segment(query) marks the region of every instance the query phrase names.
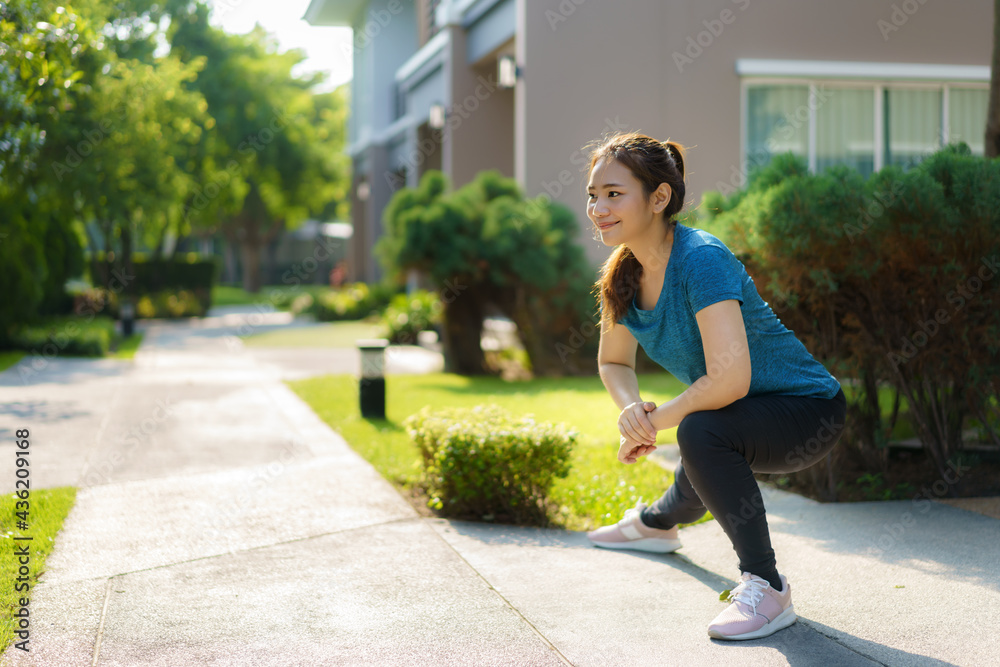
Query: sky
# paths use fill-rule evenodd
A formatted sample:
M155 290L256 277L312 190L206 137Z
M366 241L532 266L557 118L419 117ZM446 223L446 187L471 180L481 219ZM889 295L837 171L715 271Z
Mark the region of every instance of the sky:
M211 23L230 33L241 34L249 32L256 22L278 39L280 51L296 48L304 50L308 58L292 71L296 74L314 71L322 71L328 74L328 81L316 89L321 92L329 91L352 78L351 46L352 32L350 28L311 26L302 19L310 0L210 0L213 7Z

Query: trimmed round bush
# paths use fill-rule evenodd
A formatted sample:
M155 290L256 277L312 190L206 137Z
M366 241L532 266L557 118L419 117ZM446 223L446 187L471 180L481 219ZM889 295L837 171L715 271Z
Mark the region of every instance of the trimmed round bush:
M514 416L497 406L481 405L476 407L432 410L428 407L404 420L405 429L421 453L426 488L430 497L429 504L444 516L525 525L547 525L548 494L554 481L567 476L570 469L569 458L579 434L563 425L535 421L532 415Z

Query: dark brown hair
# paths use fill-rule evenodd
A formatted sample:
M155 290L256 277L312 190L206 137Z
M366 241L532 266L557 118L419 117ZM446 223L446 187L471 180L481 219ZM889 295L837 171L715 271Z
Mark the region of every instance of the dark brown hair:
M591 144L590 160L588 174L593 170L595 164L602 158L613 159L627 168L642 185L646 201L662 183L667 183L671 190L671 197L663 213L664 225L676 225L674 218L683 208L685 194L684 171L684 147L670 140L662 142L642 134L633 132L615 134ZM602 265L600 278L594 285L602 306L602 325L618 322L624 315L636 292L642 268L630 249L621 243Z

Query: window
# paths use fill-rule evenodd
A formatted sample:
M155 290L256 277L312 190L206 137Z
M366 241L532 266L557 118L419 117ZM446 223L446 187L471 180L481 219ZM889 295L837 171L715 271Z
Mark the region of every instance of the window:
M881 83L820 80L759 80L745 80L744 155L746 169L765 164L776 154L789 151L807 160L811 170L821 171L835 165L847 165L867 176L886 165L913 166L946 144L964 140L975 154L983 154L988 95L987 86L973 84Z
M753 165L766 163L776 154L790 151L798 155L806 156L808 147L808 115L809 87L800 85L755 86L750 88L747 95L748 117L748 159Z
M816 91L816 116L815 169L821 171L831 166L841 164L853 167L866 176L874 173L875 157L875 120L874 116L875 96L873 88L846 88L840 89L824 87Z
M951 87L948 91L948 142L964 141L974 153L981 155L984 153L985 130L987 118L989 90L985 88L967 88Z
M905 167L912 166L942 147L942 89L931 90L885 89L884 94L883 110L884 120L884 164Z

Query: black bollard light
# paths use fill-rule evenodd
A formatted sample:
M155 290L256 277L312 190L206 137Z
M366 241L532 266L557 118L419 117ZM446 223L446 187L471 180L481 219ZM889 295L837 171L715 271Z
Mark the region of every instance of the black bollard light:
M135 308L131 301L132 300L124 300L120 306L120 317L122 325L122 332L124 338L133 335L134 327Z
M385 419L385 389L384 366L384 351L388 344L387 339L365 339L356 341L361 357L361 371L359 401L362 418Z

